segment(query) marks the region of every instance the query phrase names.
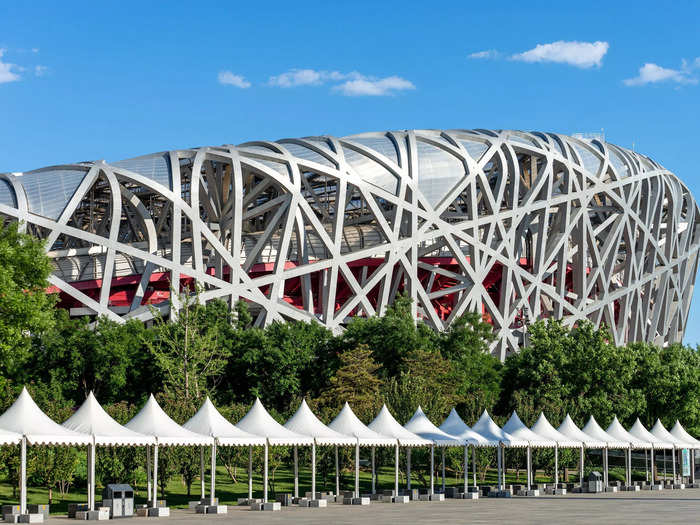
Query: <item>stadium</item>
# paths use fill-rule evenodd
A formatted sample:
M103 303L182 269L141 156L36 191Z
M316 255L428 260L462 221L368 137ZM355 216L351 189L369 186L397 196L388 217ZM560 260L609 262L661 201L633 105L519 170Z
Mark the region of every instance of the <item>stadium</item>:
M202 300L247 301L258 326L281 320L315 320L337 332L354 316L381 315L400 293L412 297L415 316L438 330L448 329L453 320L468 311L481 312L498 334L491 351L502 359L525 344L525 327L534 320L553 317L572 325L584 319L609 328L616 342L647 341L663 345L683 340L698 262L698 206L686 186L677 177L648 157L594 138L575 138L552 133L478 130L417 130L369 133L339 138L323 136L176 150L114 162L93 161L0 175L0 214L44 240L55 268L49 282L72 315L104 315L118 321L133 318L149 320L157 309L165 316L178 307L176 291L190 290L198 283Z

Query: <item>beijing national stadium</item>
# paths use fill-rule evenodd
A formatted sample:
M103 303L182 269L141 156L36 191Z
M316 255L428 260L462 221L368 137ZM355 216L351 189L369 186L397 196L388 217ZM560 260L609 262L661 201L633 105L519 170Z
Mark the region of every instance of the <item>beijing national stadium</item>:
M381 315L400 293L412 297L415 317L442 331L465 311L480 311L498 334L491 351L502 359L525 344L526 324L550 316L571 325L585 319L608 326L616 342L647 341L663 345L683 340L698 263L698 206L685 184L649 157L594 138L576 138L552 133L478 130L417 130L360 134L341 138L322 136L168 151L115 162L93 161L0 175L0 214L44 240L55 268L49 282L72 315L104 315L119 321L131 318L148 320L157 309L165 316L178 305L170 290L186 290L199 283L203 300L247 301L258 326L278 320L315 320L337 332L355 316Z

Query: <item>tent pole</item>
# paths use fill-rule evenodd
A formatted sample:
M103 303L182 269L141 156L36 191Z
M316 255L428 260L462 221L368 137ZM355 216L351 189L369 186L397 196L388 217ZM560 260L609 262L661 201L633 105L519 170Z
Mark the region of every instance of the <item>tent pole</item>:
M263 503L267 503L268 499L268 474L269 452L269 440L266 439L264 450L264 475L263 486L264 484L263 491Z
M583 492L584 476L584 466L585 452L583 444L582 445L580 451L580 455L579 476L579 480L581 489Z
M506 466L505 459L506 461L505 454L505 448L504 446L501 450L502 460L502 490L505 490L506 482Z
M360 450L359 439L358 437L355 447L355 497L358 498L360 497L359 476L359 472Z
M645 450L645 480L648 484L649 480L649 469L648 456L648 452L646 448ZM652 455L653 453L653 443L652 445Z
M88 445L86 459L86 467L87 489L87 502L88 510L93 510L91 503L91 476L90 461L91 457L90 452L90 445Z
M27 491L26 486L27 482L26 459L26 451L27 443L26 436L23 436L21 442L21 447L20 454L21 458L20 471L20 514L27 514Z
M672 476L673 474L672 482L674 485L677 481L676 463L676 459L675 450L676 452L675 446L672 450L672 467L673 465Z
M430 444L430 490L429 494L432 495L434 494L434 444Z
M299 480L298 457L298 446L294 445L293 449L294 469L294 498L299 498Z
M443 446L441 450L441 467L442 473L441 471L442 479L442 492L444 495L445 491L445 447Z
M464 449L464 493L466 494L468 491L468 454L468 446L465 446Z
M411 450L412 452L411 446L407 447L407 488L410 492L411 488Z
M340 489L339 476L339 464L338 447L336 444L335 449L335 484L336 496L339 496Z
M398 496L399 488L399 444L398 439L395 446L395 475L394 492L394 496Z
M628 450L628 486L632 486L632 452L631 443L630 446Z
M531 490L531 484L532 486L531 479L532 470L531 461L531 451L529 443L528 446L526 450L526 462L527 474L526 478L527 490Z
M558 443L555 443L555 466L554 479L555 489L559 488L558 487L558 482L559 476L558 478L559 468L559 458L558 454L559 450L558 447Z
M204 454L204 448L203 444L200 448L200 482L201 500L205 500L204 499L206 495L205 490L205 470L204 463L205 465Z
M217 454L217 446L215 440L212 445L211 452L210 480L210 503L214 506L215 496L215 480L216 476Z
M609 447L605 446L604 451L604 456L603 460L604 464L604 484L606 488L610 485L608 483L609 479L609 463L608 448Z
M375 470L375 446L371 446L371 465L372 471L371 475L372 479L371 488L371 493L376 494Z
M252 450L253 448L251 444L249 447L249 452L248 475L248 499L252 501L253 495L253 490L252 467Z
M158 453L159 449L157 441L154 447L153 472L153 491L152 506L157 508L157 497L158 475Z
M316 492L316 444L315 439L312 442L311 454L312 468L312 498L313 500L317 499Z
M502 490L501 483L501 471L502 467L501 452L501 447L500 442L497 449L497 476L498 480L497 482L498 490L500 491Z
M477 485L477 474L476 453L476 448L474 445L472 448L472 465L473 481L473 485L476 489Z
M151 446L146 444L147 476L147 500L150 500L152 496L152 477L151 454Z
M90 469L90 479L89 488L90 492L88 500L90 506L90 510L95 510L95 472L96 450L96 446L94 442L94 435L93 437L93 443L89 444L90 463L89 461Z
M664 449L663 460L663 478L664 484L665 484L667 477L667 466L666 453L666 449Z

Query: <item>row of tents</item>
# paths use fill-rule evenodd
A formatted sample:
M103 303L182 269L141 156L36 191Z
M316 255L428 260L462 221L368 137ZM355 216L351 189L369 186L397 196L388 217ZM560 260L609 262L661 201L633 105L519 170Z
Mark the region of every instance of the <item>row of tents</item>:
M554 428L542 413L531 428L526 427L515 412L501 429L485 411L472 427L467 426L454 409L439 427L433 424L420 407L403 427L384 405L373 421L367 425L357 418L347 402L331 423L325 425L303 401L294 415L283 425L277 422L257 399L246 415L235 425L222 416L208 398L194 416L183 425L179 425L166 414L151 395L140 411L124 426L108 415L91 393L77 411L62 424L58 424L41 411L24 388L11 407L0 416L0 445L20 444L20 514L26 514L26 450L28 445L88 446L88 506L93 511L95 507L95 470L96 448L102 446L145 446L147 453L147 484L148 498L154 507L157 500L159 446L201 446L201 492L205 497L205 447L211 447L210 498L215 498L216 447L249 447L248 472L252 472L252 447L264 447L263 480L263 501L268 501L268 455L270 446L292 446L294 454L294 496L298 498L299 486L298 447L311 447L311 493L316 494L316 446L335 446L336 495L339 491L338 446L353 446L355 450L355 496L359 497L360 447L372 447L372 491L375 489L375 447L393 447L395 451L394 492L399 494L399 449L406 446L406 488L411 489L411 447L430 447L430 494L434 493L434 447L442 449L442 485L445 489L445 447L464 447L464 492L469 486L469 448L485 447L497 447L498 485L500 491L505 485L504 448L527 448L527 488L532 485L531 452L533 448L550 448L555 450L555 483L559 478L558 453L560 448L580 449L579 473L583 473L584 449L599 449L603 451L604 485L608 485L608 449L625 449L626 483L631 486L631 450L651 450L651 466L653 471L655 450L672 451L674 483L676 479L676 450L700 448L700 442L687 433L677 420L670 433L658 419L652 429L648 431L638 419L628 431L615 419L605 431L592 416L581 430L568 415L558 428ZM253 498L252 476L248 475L248 500ZM472 468L473 483L476 487L476 470ZM694 479L694 463L691 467L692 483Z

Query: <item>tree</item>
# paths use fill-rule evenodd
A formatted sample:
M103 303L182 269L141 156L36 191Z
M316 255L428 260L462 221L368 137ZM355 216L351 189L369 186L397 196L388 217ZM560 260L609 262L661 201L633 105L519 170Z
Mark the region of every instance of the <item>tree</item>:
M345 402L349 403L356 415L361 419L368 421L374 417L381 405L380 391L381 381L376 375L380 367L372 358L373 353L366 345L360 344L356 348L341 353L339 357L340 365L334 376L330 380L330 384L318 400L318 404L335 414Z
M19 232L17 221L6 224L0 224L0 311L0 383L13 378L21 382L26 382L28 370L25 366L30 354L29 350L32 335L43 332L51 328L53 321L53 307L56 301L56 296L45 293L49 285L47 280L52 270L52 265L44 250L44 243L27 234Z
M173 397L177 397L189 402L199 402L217 386L224 372L228 355L227 346L223 343L229 335L231 324L231 315L224 301L215 300L203 305L199 303L199 291L193 296L181 295L180 306L175 319L169 321L157 314L154 319L153 338L145 341L153 356L163 378L163 390Z

